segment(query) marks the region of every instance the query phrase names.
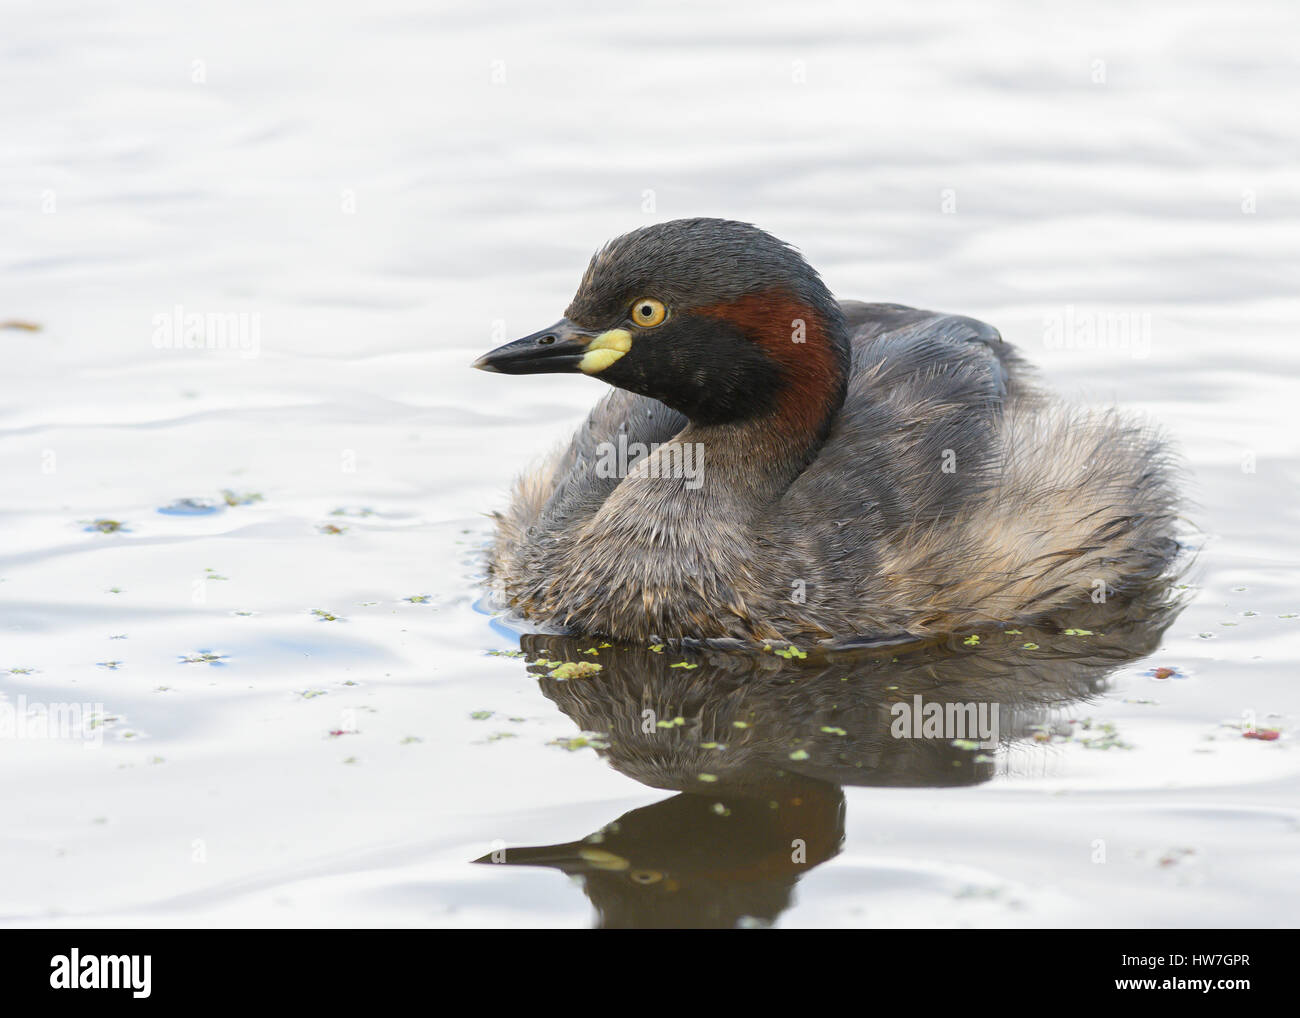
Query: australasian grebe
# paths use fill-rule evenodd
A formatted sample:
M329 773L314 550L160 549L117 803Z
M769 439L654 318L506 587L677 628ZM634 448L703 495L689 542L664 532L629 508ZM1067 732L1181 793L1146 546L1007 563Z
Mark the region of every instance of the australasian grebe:
M632 640L680 638L851 642L904 635L923 636L1033 618L1152 579L1174 558L1175 495L1168 452L1152 428L1108 411L1081 411L1048 399L995 329L976 320L889 304L837 301L797 251L752 225L701 217L648 226L613 240L593 257L563 320L480 357L475 367L508 374L583 372L617 387L600 401L570 442L518 481L510 508L498 517L489 573L509 604L528 619L569 631Z

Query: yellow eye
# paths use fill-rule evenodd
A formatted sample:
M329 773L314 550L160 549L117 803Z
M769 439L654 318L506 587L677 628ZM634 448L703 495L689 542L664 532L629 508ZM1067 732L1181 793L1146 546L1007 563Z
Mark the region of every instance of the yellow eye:
M662 323L667 315L667 310L660 301L650 298L641 298L633 303L631 311L631 320L637 325L644 328L652 328Z
M659 882L663 878L663 874L657 871L643 870L634 870L629 873L629 878L633 881L639 884L646 885Z

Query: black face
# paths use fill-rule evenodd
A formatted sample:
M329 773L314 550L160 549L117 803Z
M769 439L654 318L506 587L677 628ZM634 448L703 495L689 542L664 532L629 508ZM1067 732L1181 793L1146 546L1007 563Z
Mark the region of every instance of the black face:
M627 326L634 336L630 351L596 375L611 385L657 399L699 425L719 424L766 413L785 384L779 367L751 336L723 318L700 316L688 311L671 316L661 326L649 331Z
M778 294L814 313L839 321L839 308L819 278L793 249L753 226L718 219L681 220L641 229L612 241L593 257L565 317L553 326L492 351L474 364L481 369L511 374L581 372L660 401L700 424L717 424L768 412L785 386L782 368L761 343L763 324L788 335L789 323L728 319L726 309L740 299L758 293Z

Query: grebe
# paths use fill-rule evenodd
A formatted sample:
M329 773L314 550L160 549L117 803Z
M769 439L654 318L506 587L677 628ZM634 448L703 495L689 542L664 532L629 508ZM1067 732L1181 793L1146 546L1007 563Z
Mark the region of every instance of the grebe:
M509 510L498 515L488 570L504 600L528 620L560 630L635 641L697 639L849 643L933 635L1034 618L1149 581L1168 568L1177 551L1172 456L1153 428L1112 411L1073 409L1048 396L994 328L970 318L881 303L839 302L795 249L750 224L698 217L648 226L613 240L594 255L564 316L557 324L489 352L473 366L506 374L581 372L613 385L568 444L518 481Z

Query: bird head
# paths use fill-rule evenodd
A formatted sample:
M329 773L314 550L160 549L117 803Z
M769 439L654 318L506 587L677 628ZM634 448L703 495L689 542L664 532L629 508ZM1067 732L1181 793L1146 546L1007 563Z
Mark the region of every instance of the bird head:
M699 425L721 424L768 415L786 418L793 429L819 430L842 401L850 349L841 309L819 276L793 248L753 225L698 217L644 227L610 241L593 256L572 302L557 323L491 351L474 362L476 368L505 374L584 373L617 387L657 399Z

